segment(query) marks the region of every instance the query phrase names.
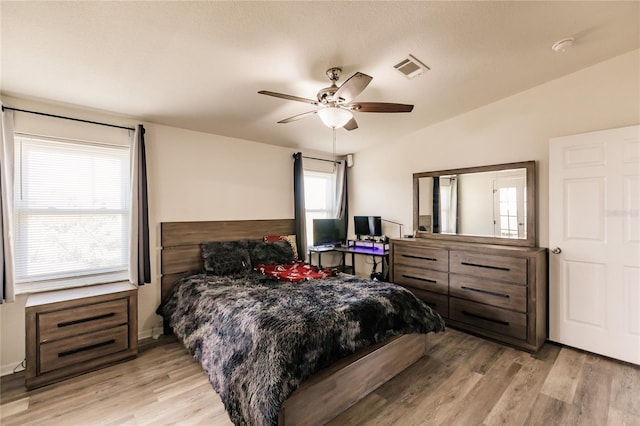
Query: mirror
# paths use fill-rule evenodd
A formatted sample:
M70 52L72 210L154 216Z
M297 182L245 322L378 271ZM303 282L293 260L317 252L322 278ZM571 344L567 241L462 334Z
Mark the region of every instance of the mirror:
M414 204L414 229L417 237L523 246L535 246L536 204L535 161L418 173L413 174Z

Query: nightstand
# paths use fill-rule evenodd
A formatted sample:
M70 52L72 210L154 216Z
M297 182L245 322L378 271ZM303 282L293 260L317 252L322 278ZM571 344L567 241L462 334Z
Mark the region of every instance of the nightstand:
M32 389L88 372L128 359L134 358L137 354L137 288L129 283L112 283L100 285L32 294L28 297L26 305L26 367L25 384L28 389Z

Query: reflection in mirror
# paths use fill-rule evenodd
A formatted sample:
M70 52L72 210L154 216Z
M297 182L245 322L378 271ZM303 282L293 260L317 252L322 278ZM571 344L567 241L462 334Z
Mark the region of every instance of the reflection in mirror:
M527 245L532 239L528 227L534 228L535 224L528 216L528 200L533 201L527 192L528 188L534 188L534 162L527 162L436 172L418 173L414 175L414 200L416 204L414 222L418 236L427 237L430 233L434 238L440 235L465 236L498 239L525 240L522 245ZM528 176L532 182L527 182Z

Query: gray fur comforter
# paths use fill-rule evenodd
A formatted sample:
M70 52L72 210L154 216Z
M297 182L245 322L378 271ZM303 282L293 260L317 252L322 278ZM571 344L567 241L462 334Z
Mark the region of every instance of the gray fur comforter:
M375 282L344 274L329 278L299 283L275 281L255 273L244 275L228 276L194 275L181 280L158 308L157 313L165 317L178 337L205 370L213 387L220 396L232 421L237 425L276 425L280 405L301 383L315 372L356 351L396 335L443 331L445 322L437 314L406 290L391 283Z

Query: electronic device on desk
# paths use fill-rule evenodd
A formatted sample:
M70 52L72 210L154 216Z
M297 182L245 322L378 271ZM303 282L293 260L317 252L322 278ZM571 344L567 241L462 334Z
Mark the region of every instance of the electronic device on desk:
M314 247L340 247L346 240L346 229L344 221L340 219L313 219L313 243Z
M366 240L375 240L375 237L382 237L382 220L380 216L354 216L354 228L357 240L361 240L364 235Z

